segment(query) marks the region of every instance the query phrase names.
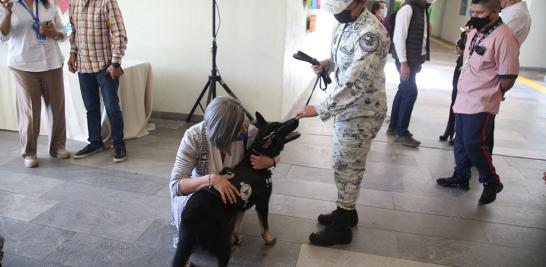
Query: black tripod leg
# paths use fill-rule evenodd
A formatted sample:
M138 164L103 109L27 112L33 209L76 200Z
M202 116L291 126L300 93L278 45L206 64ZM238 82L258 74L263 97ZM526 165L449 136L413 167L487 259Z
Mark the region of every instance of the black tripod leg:
M233 93L227 84L219 77L219 79L218 81L229 95L234 98L239 100L237 96ZM243 111L244 111L246 115L249 120L254 121L254 118L251 113L246 110L247 109L243 107Z
M206 84L199 96L194 105L186 120L186 122L190 122L191 119L198 105L200 105L200 101L201 101L211 82L210 79Z
M207 104L207 107L211 100L212 101L215 97L216 99L216 83L217 79L215 77L211 76L209 77L210 83L210 87Z

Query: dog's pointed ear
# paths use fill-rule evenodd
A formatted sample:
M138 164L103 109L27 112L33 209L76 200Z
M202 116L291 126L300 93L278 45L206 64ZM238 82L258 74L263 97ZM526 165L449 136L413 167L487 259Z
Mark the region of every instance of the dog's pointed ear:
M259 128L263 127L263 126L267 125L267 123L263 116L258 112L255 113L256 117L256 127Z

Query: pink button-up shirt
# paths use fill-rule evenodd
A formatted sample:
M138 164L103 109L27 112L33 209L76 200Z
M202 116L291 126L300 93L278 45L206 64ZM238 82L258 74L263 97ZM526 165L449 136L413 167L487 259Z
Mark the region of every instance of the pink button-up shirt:
M475 34L479 34L476 40L480 40L482 33L479 33L475 30L471 31L468 36L464 56L464 66L458 84L458 93L456 101L453 107L454 113L469 114L475 114L485 112L493 114L498 114L502 99L502 95L500 83L501 79L512 78L516 78L519 73L519 44L512 30L507 25L502 24L483 40L481 45L486 48L485 52L482 56L475 52L470 57L471 43Z

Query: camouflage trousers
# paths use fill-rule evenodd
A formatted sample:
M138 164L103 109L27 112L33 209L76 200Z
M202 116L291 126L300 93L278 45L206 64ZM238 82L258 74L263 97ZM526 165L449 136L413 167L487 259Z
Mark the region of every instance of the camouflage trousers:
M380 129L384 120L384 116L370 116L350 119L341 121L336 119L334 122L334 146L333 150L334 172L335 181L338 191L337 206L344 209L350 210L355 209L356 204L360 191L360 185L362 181L365 170L367 155L372 141Z

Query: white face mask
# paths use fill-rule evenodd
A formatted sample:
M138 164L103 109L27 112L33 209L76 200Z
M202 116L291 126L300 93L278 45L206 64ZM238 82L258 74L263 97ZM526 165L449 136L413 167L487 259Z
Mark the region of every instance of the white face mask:
M387 14L387 9L379 9L378 11L378 15L383 18L385 18Z

